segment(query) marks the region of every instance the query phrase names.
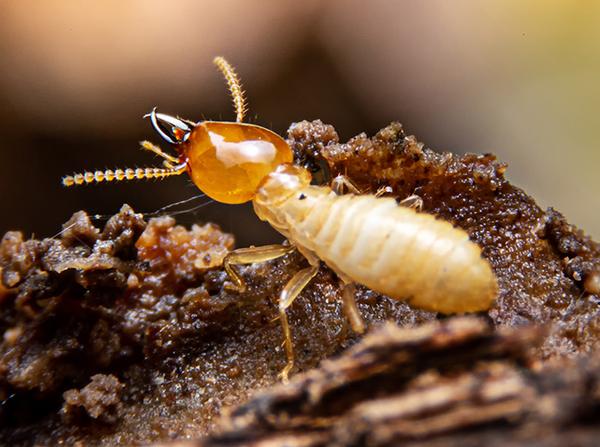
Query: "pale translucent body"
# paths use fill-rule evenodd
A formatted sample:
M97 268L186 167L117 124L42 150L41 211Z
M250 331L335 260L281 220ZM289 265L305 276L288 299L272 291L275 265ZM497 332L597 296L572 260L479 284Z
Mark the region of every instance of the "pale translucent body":
M488 262L482 258L480 246L470 240L466 232L443 220L437 219L432 215L401 206L392 198L378 198L373 195L336 195L329 187L294 184L289 175L285 182L266 182L254 200L255 211L260 218L267 221L299 248L301 252L311 252L320 258L344 280L362 284L376 291L396 299L408 301L412 306L444 313L459 313L487 310L497 295L497 282Z

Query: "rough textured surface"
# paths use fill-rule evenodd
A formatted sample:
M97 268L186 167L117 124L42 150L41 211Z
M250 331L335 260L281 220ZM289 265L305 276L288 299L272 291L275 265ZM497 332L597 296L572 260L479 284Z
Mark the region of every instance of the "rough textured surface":
M320 368L295 377L288 386L277 386L258 394L226 416L213 435L199 444L206 447L245 445L333 446L356 445L366 446L425 445L461 446L470 445L557 445L577 438L580 444L595 445L600 429L592 423L600 414L600 385L599 362L563 360L559 365L536 366L530 363L530 352L542 339L539 327L494 330L483 321L475 318L454 318L442 323L430 323L414 329L400 329L391 323L366 336L362 341L335 360L324 361Z
M83 442L87 445L110 445L197 437L210 433L221 410L246 400L255 390L277 383L277 374L285 364L276 307L277 292L305 262L297 253L276 261L241 268L249 287L243 295L228 291L220 262L233 245L233 238L211 224L186 230L167 217L146 221L126 206L100 230L94 227L85 213L75 213L58 238L26 241L18 232L7 232L0 245L0 329L4 335L0 343L0 443L28 445ZM546 323L549 329L529 358L542 360L594 351L599 337L600 247L566 222L556 210L542 211L529 196L503 179L505 167L490 156L457 156L432 152L404 133L395 122L370 139L362 134L341 145L333 128L318 122L304 122L291 126L289 140L298 160L316 167L327 164L332 174L345 173L364 190L385 192L403 198L415 192L424 200L424 209L463 227L481 245L498 278L501 291L496 305L488 312L491 327ZM290 310L299 371L312 369L323 359L339 353L357 341L340 311L340 293L336 277L324 267ZM359 287L359 309L370 326L388 320L412 328L437 317ZM425 357L416 357L411 372L423 371ZM480 352L476 350L465 372L474 366ZM348 445L359 441L348 438Z
M91 417L109 423L113 423L118 420L122 406L120 399L120 393L123 386L114 375L107 375L97 374L91 377L91 382L81 390L71 389L62 394L65 402L61 411L65 418L66 422L71 422L81 408Z

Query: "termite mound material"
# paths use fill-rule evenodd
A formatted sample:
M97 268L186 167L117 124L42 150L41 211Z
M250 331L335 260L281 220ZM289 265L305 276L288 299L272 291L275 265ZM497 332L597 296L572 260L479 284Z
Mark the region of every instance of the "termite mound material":
M57 443L95 445L146 443L211 435L222 410L244 404L256 390L274 385L283 394L305 389L302 375L288 388L281 388L276 377L285 364L276 303L278 292L293 274L306 265L302 256L293 253L273 262L246 266L240 269L249 287L243 294L228 291L221 261L234 244L234 238L210 223L185 230L168 216L146 222L127 205L101 229L95 227L84 212L77 213L64 225L65 231L55 239L27 240L19 232L7 232L0 245L2 284L0 291L0 379L1 417L0 443L15 445L53 445ZM600 334L597 306L600 269L600 247L569 224L556 210L541 210L529 196L503 179L505 167L491 156L441 154L426 149L412 137L406 136L399 124L392 124L370 139L361 134L343 145L332 127L318 122L302 122L290 127L288 138L298 161L315 165L326 163L333 174L343 173L367 192L389 186L389 193L401 199L416 192L424 201L424 209L463 228L480 244L498 279L500 290L495 306L484 316L489 323L475 323L486 340L523 336L515 351L508 348L499 357L516 366L515 374L527 374L521 363L546 362L548 358L576 357L596 349ZM338 279L324 267L289 311L299 371L309 371L323 360L342 353L357 341L341 311ZM436 314L415 310L359 286L357 300L366 323L374 328L388 319L418 335L422 325L437 318ZM477 374L479 364L491 360L479 343L466 340L448 351L464 355L464 374ZM415 355L405 367L406 379L399 387L435 368L428 356ZM515 332L513 336L494 332L501 326L520 326L545 323L547 332ZM363 435L353 438L329 428L323 432L340 445L359 445ZM351 409L333 405L327 417L345 418ZM303 431L283 427L285 432L301 440ZM457 392L452 398L461 405L471 398ZM352 383L332 395L340 397L356 386ZM580 360L561 360L569 363L569 369L580 368ZM259 435L267 440L269 429L261 426ZM460 430L477 439L478 434L467 427ZM514 353L527 346L533 348L525 355ZM281 426L273 426L273 436L281 436ZM232 412L234 418L249 407L243 406ZM316 414L308 413L308 421L318 421ZM438 386L423 379L420 386ZM445 325L433 340L441 340ZM440 442L436 434L428 445ZM216 436L207 442L222 442Z
M401 329L390 323L378 328L335 360L325 360L319 368L296 376L288 386L276 386L259 393L227 415L209 438L192 445L205 447L279 445L312 447L323 446L465 446L596 445L600 430L592 421L599 416L600 395L588 391L600 387L600 359L564 359L542 365L532 359L531 354L543 339L544 331L538 326L493 329L486 321L472 317L456 317L442 322L427 323L417 328Z

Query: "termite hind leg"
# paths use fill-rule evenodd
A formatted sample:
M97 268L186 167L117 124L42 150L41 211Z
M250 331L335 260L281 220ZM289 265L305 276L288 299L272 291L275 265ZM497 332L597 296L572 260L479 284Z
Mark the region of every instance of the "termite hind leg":
M360 189L345 175L339 174L332 180L330 186L333 191L338 195L344 194L344 188L348 190L348 192L358 195L361 194Z
M415 194L411 194L411 195L402 200L398 202L399 205L407 207L414 209L418 211L422 211L423 207L423 199L419 196Z
M350 282L344 282L342 293L342 301L344 314L350 323L354 332L361 334L365 332L365 325L355 300L355 294L356 288L354 283Z
M279 258L297 249L292 245L280 245L276 244L257 247L252 247L236 249L227 254L223 261L224 268L229 276L234 285L233 289L241 292L245 291L246 287L244 280L234 267L236 265L242 265L263 262Z
M287 361L286 365L279 375L285 384L288 380L288 376L294 365L294 352L291 331L286 311L306 286L314 277L319 272L319 265L317 261L309 267L303 269L296 273L286 285L280 294L279 307L280 320L283 332L285 349Z

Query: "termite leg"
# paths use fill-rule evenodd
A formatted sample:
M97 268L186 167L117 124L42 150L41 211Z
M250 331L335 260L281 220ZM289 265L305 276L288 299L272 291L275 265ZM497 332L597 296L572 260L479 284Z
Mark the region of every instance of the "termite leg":
M355 333L363 334L365 330L365 326L357 306L355 298L355 284L351 282L348 282L344 284L342 292L342 298L343 310Z
M244 280L239 273L232 266L264 262L278 258L290 253L296 249L293 245L279 245L275 244L258 247L241 248L232 251L226 255L223 261L224 268L228 274L231 280L234 284L234 289L240 292L245 291L246 287Z
M383 186L378 189L375 193L375 197L381 197L387 194L389 194L393 193L393 189L392 187L388 185L389 186Z
M357 186L345 175L339 174L331 182L331 187L334 192L338 195L342 195L344 192L345 187L350 193L358 195L362 193Z
M398 201L399 205L420 211L422 211L423 207L423 201L421 197L415 194L411 194L411 195L403 199ZM388 185L379 188L375 193L375 197L382 197L388 194L393 194L393 188Z
M280 294L279 307L280 320L282 327L284 338L284 345L286 353L287 361L285 368L281 371L280 376L283 382L287 383L289 374L294 365L294 353L292 337L286 311L301 292L319 271L319 266L318 261L308 267L303 269L296 273L286 285Z
M142 141L140 144L143 149L147 150L156 154L163 158L170 164L177 164L180 162L177 158L166 153L158 146L148 141ZM166 166L169 167L171 166Z
M413 194L398 202L400 204L399 205L411 208L420 211L422 211L423 207L423 201L421 197L415 194Z

